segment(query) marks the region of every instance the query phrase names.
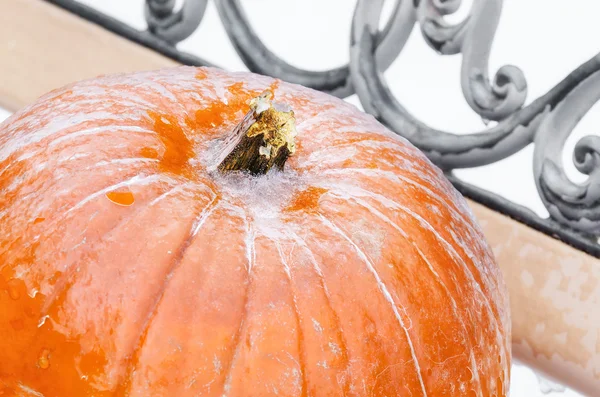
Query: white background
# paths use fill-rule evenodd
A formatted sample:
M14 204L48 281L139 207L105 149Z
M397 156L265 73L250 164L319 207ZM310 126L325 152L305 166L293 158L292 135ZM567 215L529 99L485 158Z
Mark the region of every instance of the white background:
M574 69L600 51L600 26L598 19L600 4L597 0L505 0L502 17L490 59L490 73L492 77L501 65L512 64L521 67L527 79L529 90L528 102L542 95ZM355 1L348 0L242 0L253 26L267 46L281 57L295 66L315 70L323 70L347 63L350 22ZM417 117L434 127L460 133L480 130L486 128L481 119L471 110L463 99L459 79L461 56L438 56L426 45L416 29L401 55L386 73L388 83L401 102ZM455 172L466 181L500 194L517 203L527 206L543 216L548 216L537 194L532 173L532 146L515 155L493 165ZM214 5L210 3L199 30L179 45L180 49L195 54L230 70L247 70L230 44L218 18ZM146 27L142 12L143 0L79 0L141 29ZM600 122L600 109L597 105L580 123L565 148L564 159L568 174L575 181L586 180L573 168L571 159L573 146L582 135L598 134ZM511 393L512 397L535 397L544 395L533 372L519 365L514 365ZM464 0L460 11L449 20L457 21L466 15L473 0ZM549 395L580 396L573 391ZM350 97L349 101L360 107L356 97ZM391 9L393 1L387 1L386 6ZM0 119L7 115L0 110Z

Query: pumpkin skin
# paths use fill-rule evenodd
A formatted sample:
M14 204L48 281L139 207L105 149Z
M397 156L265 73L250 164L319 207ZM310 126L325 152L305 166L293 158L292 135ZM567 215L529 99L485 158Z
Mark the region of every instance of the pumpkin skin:
M416 148L349 104L320 92L247 73L227 73L216 69L181 67L158 71L102 77L60 88L9 118L0 128L0 395L93 396L506 396L510 377L510 319L507 294L498 266L463 198ZM228 136L247 110L246 102L267 88L294 109L297 122L296 153L288 159L283 172L273 171L264 176L220 175L209 171L217 142Z

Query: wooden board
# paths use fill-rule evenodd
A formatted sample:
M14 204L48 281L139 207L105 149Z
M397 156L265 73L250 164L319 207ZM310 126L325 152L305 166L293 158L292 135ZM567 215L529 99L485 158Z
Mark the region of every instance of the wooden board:
M530 228L476 203L470 202L503 270L511 296L513 323L513 349L516 357L547 372L562 382L593 396L600 394L600 261ZM10 110L16 110L29 103L45 92L73 81L108 73L153 69L175 65L173 61L119 37L40 0L10 0L3 3L0 20L0 105Z
M503 271L504 277L510 293L513 334L513 353L515 357L590 396L600 396L600 261L559 241L474 202L469 202Z
M177 64L172 60L120 37L41 0L3 0L0 16L0 106L12 112L32 102L42 94L71 82L93 77L104 74L156 69Z

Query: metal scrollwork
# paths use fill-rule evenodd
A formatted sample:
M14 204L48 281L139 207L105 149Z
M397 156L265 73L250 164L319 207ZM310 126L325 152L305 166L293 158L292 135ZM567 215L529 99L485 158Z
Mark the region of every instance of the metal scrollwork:
M498 121L507 117L522 107L527 97L527 85L522 71L516 67L511 65L503 66L497 73L492 84L488 74L488 62L493 40L499 21L502 4L502 0L474 0L470 14L460 23L453 25L444 20L444 16L455 12L460 8L461 0L421 0L418 5L417 14L423 36L428 44L442 55L462 53L463 57L461 76L461 83L465 99L472 109L485 119Z
M417 3L418 19L423 37L429 46L439 53L445 55L453 55L460 52L469 20L469 16L460 23L453 25L445 21L443 17L456 12L460 8L461 0L455 0L442 2L438 0L422 0Z
M600 54L582 65L544 95L526 105L527 83L521 70L511 65L502 66L491 80L488 61L502 10L503 0L474 0L467 16L457 23L450 23L447 17L460 9L462 0L396 0L393 10L383 29L379 28L385 0L357 0L351 27L349 64L326 71L312 71L294 67L269 50L254 31L239 0L215 0L217 11L229 37L242 60L251 71L317 89L343 98L356 93L365 109L398 134L404 136L426 153L431 160L446 171L458 188L462 183L449 173L452 169L480 166L498 161L515 153L533 142L535 148L533 170L540 195L551 216L550 220L534 219L515 207L514 216L529 219L528 224L537 225L548 234L558 234L600 257L600 245L590 246L590 237L600 235L600 136L588 136L580 140L575 147L573 158L576 169L589 177L582 185L568 179L563 167L562 158L565 142L578 122L600 98ZM441 55L462 54L462 62L460 79L463 95L471 108L485 120L498 121L495 126L468 134L457 134L432 128L410 114L395 97L387 85L383 73L402 51L416 23L419 27L423 38L430 47ZM176 44L193 33L201 22L208 0L185 0L181 9L175 12L175 0L146 0L145 11L149 35L144 32L132 33L132 29L72 0L47 0L71 10L112 30L185 63L203 65L208 63L176 49ZM500 211L511 205L504 203Z
M419 24L426 43L437 52L444 55L453 55L459 53L463 42L468 25L469 19L468 17L460 23L455 25L450 24L443 19L444 15L448 15L457 11L460 7L461 0L448 1L442 3L435 1L427 1L419 2L418 11ZM434 3L432 7L427 6L429 3Z
M251 71L276 77L286 81L299 84L329 93L336 96L343 98L353 94L352 82L350 82L348 65L322 72L302 70L289 64L270 51L262 42L251 26L238 0L215 0L218 12L230 39L244 63ZM398 55L409 35L414 21L412 21L413 14L411 9L405 5L398 4L386 26L377 37L377 48L376 55L379 65L384 69L388 67ZM355 18L362 19L363 15L368 15L370 6L361 5L355 12ZM384 2L382 0L372 0L373 5Z
M499 15L501 2L497 0L482 2L475 0L471 15L461 23L451 26L443 21L442 16L457 10L461 1L422 0L414 2L424 37L436 50L448 54L460 49L463 53L463 91L472 108L485 118L499 121L496 126L483 131L460 135L431 128L410 114L395 97L388 87L373 55L378 19L353 21L350 69L357 94L364 108L397 133L405 137L420 148L437 164L445 170L479 166L492 163L516 153L532 142L537 145L534 169L540 194L552 217L572 228L586 232L600 232L600 137L585 137L575 148L575 165L581 171L591 176L584 185L576 185L567 178L562 167L561 155L564 144L575 125L564 124L568 119L576 123L600 97L600 84L594 84L600 67L597 56L584 64L546 94L525 107L526 85L522 72L511 65L500 68L493 86L488 85L486 72L489 50ZM358 0L365 4L369 0Z
M149 31L156 36L173 45L187 38L198 28L205 12L208 0L197 0L185 1L184 5L179 11L175 12L175 0L146 0L144 11L145 18L147 22Z
M565 142L579 121L600 99L600 72L596 72L580 82L552 111L548 113L540 124L534 140L534 174L541 197L552 217L574 228L592 233L600 233L600 136L586 136L576 144L573 156L575 167L582 173L588 175L588 179L582 184L576 184L569 180L563 168L562 157ZM600 66L600 55L591 60Z

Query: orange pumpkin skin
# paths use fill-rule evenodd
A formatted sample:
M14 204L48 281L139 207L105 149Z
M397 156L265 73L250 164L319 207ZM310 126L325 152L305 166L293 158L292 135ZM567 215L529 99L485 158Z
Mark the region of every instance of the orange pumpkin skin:
M510 367L510 321L506 291L497 264L463 199L419 151L349 104L318 92L257 75L184 67L166 70L108 77L77 83L50 93L0 125L0 395L95 396L506 396ZM297 150L283 170L258 177L213 174L209 169L215 157L215 142L227 137L247 110L246 101L269 87L277 100L293 106L297 121Z

